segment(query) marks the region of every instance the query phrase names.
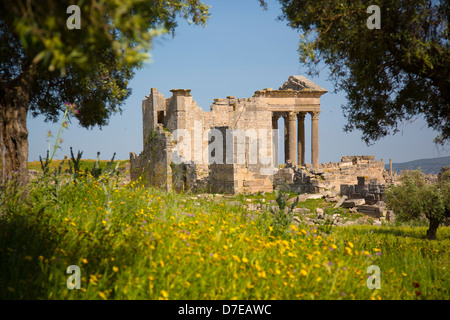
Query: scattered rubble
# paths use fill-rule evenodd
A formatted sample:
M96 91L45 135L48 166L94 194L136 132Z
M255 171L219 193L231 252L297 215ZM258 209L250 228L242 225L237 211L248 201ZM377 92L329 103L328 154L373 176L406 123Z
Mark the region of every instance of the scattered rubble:
M345 200L342 205L343 208L351 208L364 205L366 203L365 200L366 199L347 199L349 200Z
M299 224L318 225L322 225L327 224L333 226L371 225L380 226L386 222L391 222L395 221L395 217L392 211L386 209L382 202L377 205L367 205L365 204L356 206L346 209L348 213L352 213L354 214L361 213L362 215L358 217L349 217L338 213L330 214L325 213L324 208L316 208L313 213L307 208L299 206L293 209L293 223ZM275 200L265 201L261 199L255 200L244 198L243 201L231 200L226 200L224 204L231 206L240 206L252 213L260 213L264 211L271 211L275 212L279 210L279 208ZM290 206L286 206L285 212L288 212ZM216 200L221 201L218 197Z
M318 219L322 219L324 218L323 213L324 215L323 209L319 208L316 208L317 218Z
M334 207L335 209L341 207L339 206L343 206L342 205L348 197L344 195L344 196L341 197Z

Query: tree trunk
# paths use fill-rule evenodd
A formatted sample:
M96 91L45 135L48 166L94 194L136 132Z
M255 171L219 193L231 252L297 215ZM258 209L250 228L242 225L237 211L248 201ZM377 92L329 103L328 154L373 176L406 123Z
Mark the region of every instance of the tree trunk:
M426 239L431 240L436 240L436 235L438 227L439 227L440 221L436 219L430 219L430 223L428 231L427 229Z
M2 169L1 176L2 184L8 179L15 176L23 183L28 183L28 143L27 116L29 104L29 94L34 71L33 65L17 78L6 84L2 83L0 99L0 153Z

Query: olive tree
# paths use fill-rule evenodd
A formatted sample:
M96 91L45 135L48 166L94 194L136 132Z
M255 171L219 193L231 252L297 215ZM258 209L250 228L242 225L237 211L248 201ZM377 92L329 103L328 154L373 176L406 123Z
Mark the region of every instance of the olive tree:
M330 69L330 79L335 85L337 91L341 90L346 93L347 103L343 106L344 116L349 120L343 130L347 131L360 130L364 141L369 144L399 130L399 124L423 115L429 127L437 132L436 143L445 144L450 141L450 47L448 26L450 15L450 0L373 0L369 1L355 0L279 0L282 11L281 19L287 22L289 26L300 32L299 54L301 63L308 67L310 75L318 75L322 69L321 61ZM260 0L263 6L267 5L264 0Z
M418 219L424 216L429 222L429 228L426 235L426 239L436 239L436 233L439 226L445 219L450 217L450 171L446 172L440 179L439 183L431 183L426 180L424 174L419 170L404 172L400 178L400 184L389 187L386 191L386 203L396 214L396 220L401 221L409 221L414 219Z
M121 105L130 94L129 81L134 75L134 71L142 66L148 55L153 38L157 35L174 31L180 17L199 25L204 25L209 16L208 7L199 0L182 0L164 1L142 0L75 0L70 2L57 0L1 0L0 5L0 154L3 178L13 172L26 173L28 161L28 144L27 115L43 115L46 120L56 121L64 111L64 102L76 103L79 111L75 119L85 128L107 125L110 115L121 111Z

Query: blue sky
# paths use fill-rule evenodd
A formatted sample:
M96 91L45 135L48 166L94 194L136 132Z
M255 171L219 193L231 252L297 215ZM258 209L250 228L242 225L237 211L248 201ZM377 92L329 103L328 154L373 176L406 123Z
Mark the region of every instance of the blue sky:
M257 0L203 0L210 6L211 17L205 28L189 24L181 19L174 38L168 35L155 39L151 53L151 61L138 71L130 84L132 93L123 106L123 113L114 115L107 126L100 130L96 128L92 130L84 129L74 121L62 134L63 142L55 158L62 158L66 155L70 156L70 145L75 151L82 150L84 159L94 159L98 150L101 158L109 160L115 151L117 159L129 159L129 151L138 154L142 151L142 124L141 103L153 86L167 97L171 96L170 89L190 89L194 99L203 110L208 111L214 98L224 98L229 95L241 98L251 97L255 91L265 88L277 89L292 75L304 75L330 92L321 97L321 113L319 119L320 152L319 159L320 163L340 161L343 155L372 155L387 162L392 158L393 162L403 162L417 159L450 156L449 144L444 148L435 146L432 142L437 133L429 129L423 119L400 125L400 132L393 136L389 136L368 147L361 139L361 132L344 133L343 128L346 123L341 107L346 101L344 92L335 94L333 85L328 79L328 73L326 67L317 79L306 76L306 68L300 65L298 51L299 34L277 18L281 13L280 4L274 0L268 0L268 10L264 11ZM51 130L55 137L60 125L43 121L43 117L28 117L29 143L29 161L39 160L39 155L45 156L47 148L47 131ZM310 163L310 116L305 118L306 144L306 160Z

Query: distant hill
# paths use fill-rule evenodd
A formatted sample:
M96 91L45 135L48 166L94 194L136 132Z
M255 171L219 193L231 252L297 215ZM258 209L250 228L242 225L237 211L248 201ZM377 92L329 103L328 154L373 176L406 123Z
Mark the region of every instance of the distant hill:
M401 170L415 170L420 167L422 171L426 174L438 174L443 166L450 166L450 156L446 157L435 158L415 160L411 161L402 163L392 163L393 171L400 173ZM389 171L389 163L384 167Z

